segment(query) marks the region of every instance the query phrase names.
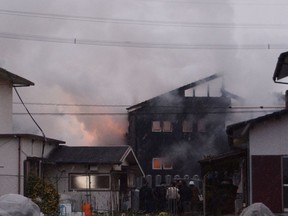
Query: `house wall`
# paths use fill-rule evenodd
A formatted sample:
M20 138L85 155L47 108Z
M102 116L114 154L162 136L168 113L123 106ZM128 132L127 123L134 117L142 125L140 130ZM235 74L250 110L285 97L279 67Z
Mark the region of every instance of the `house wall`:
M288 147L287 142L288 126L287 128L288 121L288 117L286 116L281 117L281 118L265 122L262 124L258 124L253 128L250 131L250 138L249 136L250 144L249 142L250 148L250 154L253 155L288 155Z
M282 166L281 168L282 160L282 156L267 156L269 155L261 156L252 156L252 180L251 184L252 188L252 203L261 202L265 204L271 211L275 213L279 213L283 211L282 202L282 190L283 186L282 181Z
M88 191L73 191L69 190L69 174L87 174L89 173L110 174L111 166L98 166L98 170L96 171L89 170L89 166L85 164L81 165L82 164L69 164L65 165L46 165L45 169L44 178L54 184L57 189L59 193L62 197L68 197L72 198L72 211L81 211L81 207L84 202L89 202L92 206L95 211L105 212L113 210L117 210L119 205L119 191L114 190L92 191L94 190Z
M288 121L288 117L282 116L276 119L271 119L260 124L256 124L253 128L250 129L249 140L249 149L250 171L250 203L263 201L273 212L279 212L283 211L283 187L282 182L283 178L282 169L282 156L288 155L288 150L287 139L288 129L287 125Z
M0 191L0 195L9 193L13 193L24 194L24 161L29 157L41 157L42 151L42 142L26 138L19 138L12 136L10 138L0 139L0 186L1 184ZM45 145L45 154L52 150L53 145Z
M1 80L0 81L0 111L1 109L0 116L0 123L1 121L0 128L0 134L7 134L12 133L12 86L8 82Z

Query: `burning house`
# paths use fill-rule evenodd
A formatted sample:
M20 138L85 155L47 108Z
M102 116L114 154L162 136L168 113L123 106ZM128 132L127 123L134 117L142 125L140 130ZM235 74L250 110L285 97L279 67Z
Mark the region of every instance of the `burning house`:
M151 186L155 186L164 181L167 185L176 178L190 179L196 175L200 175L200 169L198 161L204 157L210 155L218 154L227 151L228 146L225 131L225 125L227 114L231 101L232 94L230 94L222 88L222 81L219 75L215 74L210 76L183 86L143 102L127 108L128 112L129 125L128 134L128 143L133 149L145 174L147 179ZM206 94L198 97L196 93L200 86L205 88ZM212 85L219 81L215 91L211 91Z

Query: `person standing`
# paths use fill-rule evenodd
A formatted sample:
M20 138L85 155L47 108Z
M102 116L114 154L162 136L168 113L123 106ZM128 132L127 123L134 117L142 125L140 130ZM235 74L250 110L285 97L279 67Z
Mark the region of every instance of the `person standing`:
M150 188L147 181L145 179L144 184L140 189L139 194L139 198L140 204L139 202L140 211L144 211L144 212L148 213L152 212L153 206L152 208L153 202L153 194L151 186Z
M180 199L180 207L179 209L181 214L183 213L190 212L191 210L192 191L187 185L186 181L182 181L181 186L179 189Z
M173 182L172 181L171 186L168 187L166 192L166 196L168 203L168 208L169 212L175 215L176 215L177 211L177 204L180 198L179 191L177 187L176 186L175 182Z
M154 193L154 197L156 206L156 211L159 212L167 210L166 193L166 187L164 182L161 182L160 185L156 186L156 187L153 192Z

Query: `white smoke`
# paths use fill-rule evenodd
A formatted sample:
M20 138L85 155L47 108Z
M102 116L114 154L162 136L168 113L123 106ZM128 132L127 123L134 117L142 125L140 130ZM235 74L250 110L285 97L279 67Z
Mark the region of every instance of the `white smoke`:
M35 82L35 87L23 88L19 91L26 102L89 104L122 104L133 105L186 84L215 73L225 73L224 81L226 89L247 99L249 105L271 105L274 91L283 91L284 87L272 83L272 75L280 50L219 49L185 49L149 48L137 48L87 45L7 39L0 38L1 58L2 66L11 72ZM31 0L23 2L19 0L10 1L3 0L2 9L51 14L60 14L85 17L100 17L117 19L199 23L211 23L211 28L147 25L122 24L52 19L15 16L0 13L1 19L0 27L2 32L37 35L51 37L78 39L97 41L111 41L165 44L194 44L198 45L221 44L232 44L236 45L249 44L283 43L288 33L280 29L278 35L275 29L260 29L214 28L213 23L262 23L280 22L280 17L284 12L283 8L252 5L229 4L229 1L224 1L220 4L199 4L187 1L161 1L101 0L97 1L85 0L80 2L75 0L63 1L39 1ZM35 116L48 137L64 140L69 145L97 145L125 143L124 136L127 131L127 120L125 115L116 116L81 116L77 115L57 116ZM28 106L35 112L102 112L99 108L67 107ZM36 128L26 116L15 116L15 130L22 132L35 132ZM126 112L125 108L104 110L104 112ZM264 17L254 11L266 13ZM15 112L21 110L17 105Z

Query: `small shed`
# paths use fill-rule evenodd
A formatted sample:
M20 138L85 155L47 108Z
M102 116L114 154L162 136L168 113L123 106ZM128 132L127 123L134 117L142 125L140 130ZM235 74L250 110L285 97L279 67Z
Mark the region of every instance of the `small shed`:
M243 203L247 203L247 195L246 191L247 187L247 179L246 175L247 169L247 164L246 162L247 154L246 150L235 150L230 152L229 152L215 156L209 156L204 159L199 161L201 168L203 183L204 208L206 213L211 214L217 212L223 214L239 213L243 206Z
M263 203L275 213L288 212L288 206L288 148L287 144L288 132L288 110L285 109L280 111L269 114L228 126L227 131L230 146L234 148L247 150L247 179L248 183L247 187L248 201L247 205L257 202Z
M72 207L72 211L80 211L84 204L90 204L94 212L102 212L126 211L132 208L136 208L139 203L133 201L136 191L136 177L145 176L131 147L123 145L124 146L60 146L51 153L45 162L44 179L48 180L55 185L60 194L66 194L73 200Z

